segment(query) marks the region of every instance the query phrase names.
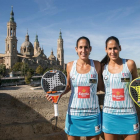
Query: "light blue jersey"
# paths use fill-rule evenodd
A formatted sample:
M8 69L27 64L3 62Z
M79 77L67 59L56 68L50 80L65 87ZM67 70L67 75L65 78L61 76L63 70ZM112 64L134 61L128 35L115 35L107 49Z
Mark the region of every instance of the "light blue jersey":
M131 98L129 94L129 85L132 80L132 76L129 70L125 59L122 59L123 63L123 70L119 73L113 74L108 71L108 65L104 65L103 78L105 86L105 95L103 111L105 113L115 114L120 115L135 114L136 112L135 106L134 103Z
M77 61L76 59L73 63L73 65L70 73L71 89L71 94L68 107L68 114L70 115L79 116L83 116L94 115L100 112L99 108L98 97L96 94L97 93L98 75L95 68L93 60L90 60L91 68L89 72L85 74L79 74L76 70L76 65Z

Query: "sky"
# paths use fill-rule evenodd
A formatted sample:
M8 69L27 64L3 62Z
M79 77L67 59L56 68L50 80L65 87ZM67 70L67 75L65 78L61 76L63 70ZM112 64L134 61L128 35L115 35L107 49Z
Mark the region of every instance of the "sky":
M115 36L119 39L122 49L120 53L121 58L131 59L135 61L138 68L140 68L140 0L0 0L0 53L5 53L5 41L7 34L7 23L10 18L11 6L13 6L14 15L14 19L17 25L16 35L18 40L17 47L18 53L20 50L21 44L25 41L25 37L28 29L29 38L31 43L34 44L36 33L38 36L38 38L41 48L42 46L47 57L49 57L53 48L54 55L57 56L57 40L59 37L60 28L62 33L64 52L64 62L67 63L74 60L78 59L77 53L75 51L76 42L79 37L84 36L88 37L91 43L92 49L90 56L90 58L96 60L101 61L104 56L106 55L105 50L105 42L107 38L111 36Z

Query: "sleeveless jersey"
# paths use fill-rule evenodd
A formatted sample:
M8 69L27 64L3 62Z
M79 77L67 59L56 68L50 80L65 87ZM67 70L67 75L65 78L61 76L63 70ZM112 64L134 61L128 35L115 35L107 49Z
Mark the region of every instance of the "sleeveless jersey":
M136 112L135 106L134 103L131 98L129 94L129 85L132 80L132 76L129 70L125 59L122 59L123 65L123 70L119 73L113 74L108 71L108 65L105 65L104 68L103 73L103 77L105 88L105 96L104 103L103 112L108 113L121 115L128 114L135 114Z
M98 75L95 68L93 60L90 60L91 67L89 72L85 74L81 74L76 71L76 65L77 61L76 59L73 63L73 65L70 73L71 91L71 95L69 101L68 110L68 114L70 115L79 116L83 116L94 115L100 112L99 107L98 98L97 94L96 96L97 91Z

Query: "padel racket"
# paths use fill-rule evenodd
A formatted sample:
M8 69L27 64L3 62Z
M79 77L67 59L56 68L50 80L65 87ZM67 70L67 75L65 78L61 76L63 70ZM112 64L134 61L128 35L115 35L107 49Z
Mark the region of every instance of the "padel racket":
M140 107L140 77L135 79L130 83L129 88L129 93L134 102Z
M58 102L62 93L65 91L67 83L66 76L61 71L57 70L49 70L51 71L47 71L42 77L41 81L41 85L45 93L49 94L51 96L54 103L54 115L56 119L56 122L55 127L57 126L58 110Z

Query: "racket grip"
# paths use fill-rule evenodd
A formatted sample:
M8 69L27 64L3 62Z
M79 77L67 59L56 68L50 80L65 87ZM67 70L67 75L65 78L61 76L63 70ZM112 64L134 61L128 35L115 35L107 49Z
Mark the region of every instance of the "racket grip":
M55 103L54 106L54 114L55 112L54 116L58 116L58 104Z

